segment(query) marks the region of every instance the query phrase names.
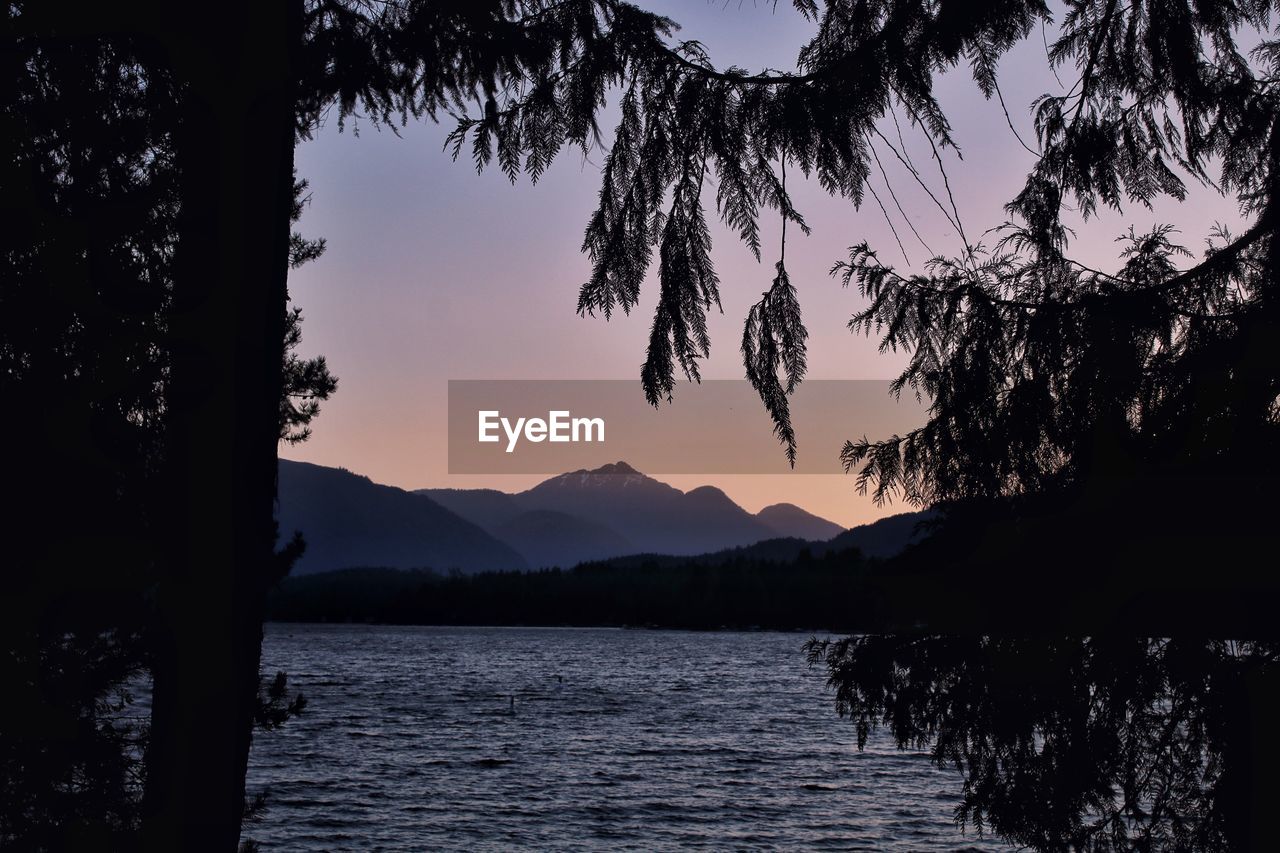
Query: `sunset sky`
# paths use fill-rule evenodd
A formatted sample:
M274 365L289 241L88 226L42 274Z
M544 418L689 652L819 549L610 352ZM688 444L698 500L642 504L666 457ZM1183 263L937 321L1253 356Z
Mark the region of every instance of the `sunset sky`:
M564 151L536 187L524 178L513 187L496 168L478 176L467 158L454 163L441 147L450 124L412 123L396 135L364 123L341 132L331 123L298 150L299 174L311 182L312 202L301 223L303 234L328 240L327 254L292 275L290 291L305 315L303 353L326 355L341 384L335 398L325 404L311 441L281 451L288 458L344 467L402 488L433 487L524 489L543 476L448 475L446 391L449 379L633 379L639 375L658 286L653 271L636 312L607 321L575 315L577 292L590 267L580 248L584 228L595 203L603 152ZM930 254L905 227L878 174L872 183L893 217L911 263L907 265L873 197L859 211L847 200L830 198L791 169L788 183L813 235L788 231L787 265L810 331L810 377L833 379L885 379L897 374L905 356L878 353L878 340L851 335L844 326L863 301L827 273L851 245L867 239L887 264L919 271ZM964 67L942 77L937 88L964 157L944 153L952 190L970 240L1004 221L1003 205L1015 194L1033 160L1008 127L998 102L984 100ZM788 70L813 29L787 3L642 2L682 23L681 38L703 41L716 65ZM745 313L771 279L778 246L778 217L765 214L762 263L723 226L714 231L724 313L711 316L712 353L703 370L707 378L742 378L739 343ZM681 489L714 483L751 512L778 501L790 501L847 526L904 509L901 505L880 508L858 495L833 456L829 475L663 476ZM1077 225L1071 256L1104 270L1117 266L1115 237L1126 228L1170 221L1181 227L1181 242L1198 255L1210 226L1219 221L1240 230L1235 201L1200 190L1193 205L1158 204L1153 212L1140 206ZM1037 95L1071 88L1077 69L1048 70L1039 30L1002 62L1001 86L1014 123L1025 141L1035 147L1028 107ZM884 163L898 199L933 252L952 255L962 248L958 236L897 161ZM912 157L937 193L943 188L922 135L903 126ZM864 426L849 425L849 438L862 436ZM714 217L714 189L703 196ZM680 388L674 404L698 389ZM601 126L612 131L611 111Z

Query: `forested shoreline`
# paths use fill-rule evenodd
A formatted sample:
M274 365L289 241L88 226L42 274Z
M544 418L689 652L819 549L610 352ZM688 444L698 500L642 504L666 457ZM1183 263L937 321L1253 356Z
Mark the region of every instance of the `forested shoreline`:
M701 629L740 628L843 630L857 628L862 609L856 604L881 564L864 560L855 550L815 558L804 555L794 562L732 558L716 563L637 557L623 563L588 563L569 569L556 568L530 572L493 572L469 575L387 569L351 569L286 579L267 599L267 620L299 622L360 622L393 624L661 627Z

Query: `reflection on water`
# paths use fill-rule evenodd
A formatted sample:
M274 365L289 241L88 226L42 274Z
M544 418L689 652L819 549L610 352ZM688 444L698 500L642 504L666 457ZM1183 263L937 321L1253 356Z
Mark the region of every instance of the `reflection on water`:
M952 816L960 801L961 775L934 767L925 752L898 750L889 735L872 735L860 753L854 728L836 717L821 671L806 668L802 635L577 629L493 629L270 625L264 649L264 670L283 669L310 701L306 713L277 731L258 734L251 759L249 793L267 786L272 794L262 821L245 829L268 850L419 849L757 847L1007 850L992 838L958 831Z

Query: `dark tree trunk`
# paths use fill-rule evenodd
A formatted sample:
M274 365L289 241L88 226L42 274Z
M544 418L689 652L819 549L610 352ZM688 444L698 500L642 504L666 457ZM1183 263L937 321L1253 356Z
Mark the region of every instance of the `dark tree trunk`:
M160 587L152 717L143 836L148 850L234 850L238 844L245 794L245 774L256 705L263 597L273 549L273 513L286 299L294 137L294 78L290 66L300 38L301 2L260 3L243 0L208 9L198 22L180 22L162 36L184 89L181 127L175 144L183 179L172 332L173 360L167 424L170 516L168 564Z

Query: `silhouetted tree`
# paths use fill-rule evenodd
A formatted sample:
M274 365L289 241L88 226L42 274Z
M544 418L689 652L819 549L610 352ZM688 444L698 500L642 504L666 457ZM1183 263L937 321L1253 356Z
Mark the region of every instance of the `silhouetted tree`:
M1280 132L1271 3L1070 3L1050 60L1076 66L1080 77L1069 93L1036 102L1039 155L993 251L970 245L959 259L935 259L923 275L899 275L863 243L833 270L871 301L849 324L912 356L893 388L929 397L928 423L905 436L847 443L843 461L878 502L898 498L948 510L935 539L902 564L958 567L957 585L1016 609L1023 626L1062 606L1063 587L1077 586L1107 618L1091 621L1117 636L1080 641L866 637L813 647L814 661L825 661L841 707L860 728L886 723L905 746L932 743L934 759L965 772L965 800L957 817L1037 849L1252 849L1264 842L1276 742L1264 723L1280 706L1272 629L1265 627L1278 588L1272 570L1237 542L1258 533L1277 474L1278 222L1280 218ZM1069 199L1083 215L1167 195L1182 200L1189 179L1234 195L1253 222L1239 236L1214 228L1204 258L1184 270L1169 226L1123 236L1123 266L1110 274L1072 260L1060 211ZM1263 639L1245 643L1193 640L1209 625ZM1175 637L1157 642L1123 639L1135 626ZM1163 606L1115 623L1141 599ZM1240 48L1241 29L1261 34L1249 55ZM1148 587L1133 600L1127 576ZM995 69L978 83L996 93Z
M0 105L5 155L0 171L0 193L11 225L0 240L6 266L0 296L0 396L8 413L0 429L10 453L5 480L12 504L2 521L7 552L0 605L0 678L6 698L0 721L0 846L45 849L132 846L139 821L147 729L130 712L132 688L149 673L155 647L150 593L163 575L160 549L167 501L161 477L171 359L168 332L173 293L179 176L172 143L178 108L171 75L153 65L150 47L128 34L52 38L25 32L9 9L4 19L3 90ZM322 360L296 357L301 317L294 308L284 345L289 381L279 404L281 436L299 440L336 384ZM323 244L292 236L294 265L318 257ZM281 572L299 547L294 543L277 557ZM297 185L294 219L301 211L304 185Z

